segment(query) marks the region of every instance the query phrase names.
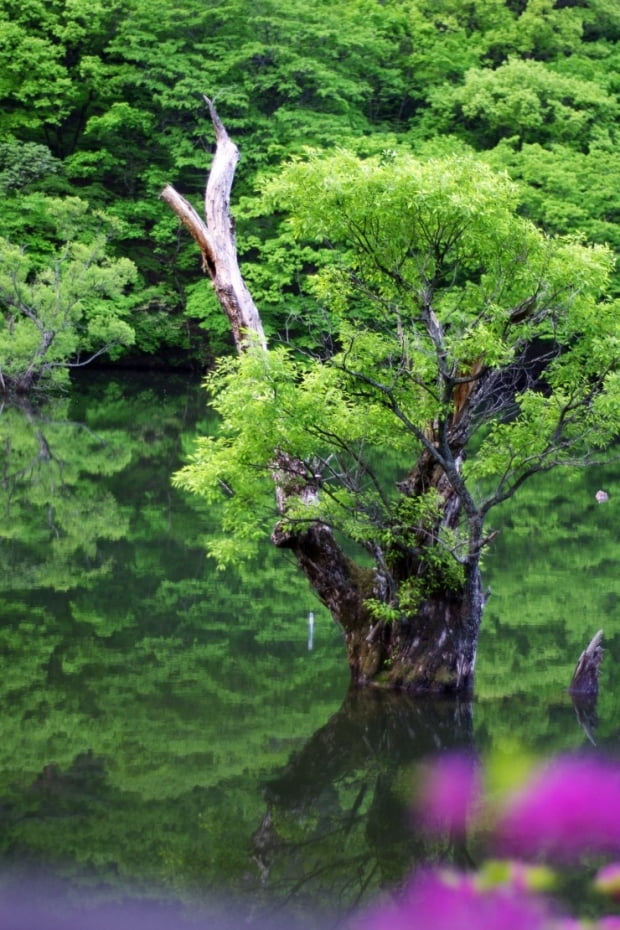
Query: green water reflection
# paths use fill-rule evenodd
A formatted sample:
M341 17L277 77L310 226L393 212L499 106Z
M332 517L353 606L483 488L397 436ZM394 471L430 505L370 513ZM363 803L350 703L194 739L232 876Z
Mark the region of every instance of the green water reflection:
M616 610L620 587L615 571L616 479L614 471L541 481L495 519L502 532L485 568L492 592L480 647L477 697L474 705L349 694L340 634L284 556L265 545L257 561L234 572L216 572L200 546L218 517L171 487L170 476L190 448L193 435L211 429L201 389L170 379L96 376L41 411L5 407L0 414L0 625L2 733L0 763L2 881L6 889L35 869L61 877L69 895L80 886L101 901L122 894L176 896L189 901L234 900L244 914L313 913L318 923L366 900L380 888L400 880L410 865L443 854L409 828L412 763L437 748L468 744L484 754L499 746L547 753L596 741L615 748L617 701L613 686L618 649ZM565 690L579 651L601 626L608 646L597 718L579 721ZM594 493L603 482L611 497L605 505L595 504ZM308 612L315 613L313 649L308 648ZM451 849L451 857L465 859L475 851Z
M618 689L616 685L620 655L620 576L618 569L620 510L620 465L583 472L561 471L534 481L524 489L520 498L493 516L501 532L485 562L486 578L491 588L480 644L477 689L479 707L476 714L479 724L488 715L493 740L516 740L544 753L572 745L570 728L563 728L566 699L564 691L571 678L577 656L599 628L605 631L606 656L602 668L596 741L614 748L618 741ZM598 505L594 496L601 486L610 494L608 502Z

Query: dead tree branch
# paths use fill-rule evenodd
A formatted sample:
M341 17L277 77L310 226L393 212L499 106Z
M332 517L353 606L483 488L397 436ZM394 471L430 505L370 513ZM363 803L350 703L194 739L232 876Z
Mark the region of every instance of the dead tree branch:
M259 313L241 274L238 264L234 221L230 213L230 194L239 157L238 148L231 140L217 113L211 100L205 96L216 135L216 149L206 185L205 196L205 221L201 218L192 205L170 185L166 186L160 195L173 210L199 246L202 256L202 267L209 275L218 298L229 320L237 351L243 351L250 341L257 341L262 348L266 348L266 341Z

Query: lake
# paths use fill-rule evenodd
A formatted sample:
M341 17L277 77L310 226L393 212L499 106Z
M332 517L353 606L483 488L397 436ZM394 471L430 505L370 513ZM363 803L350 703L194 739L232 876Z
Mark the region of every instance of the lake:
M176 376L91 373L42 409L0 407L0 599L2 738L0 745L0 904L6 928L177 928L186 926L335 927L383 890L397 885L412 866L448 855L413 828L409 811L416 764L436 751L457 745L518 767L522 759L583 747L617 753L620 578L616 564L620 474L618 467L545 476L491 517L500 535L484 561L485 582L491 590L480 643L475 700L469 702L350 692L341 635L289 560L266 542L253 562L222 572L205 556L204 540L218 531L218 513L171 487L170 477L191 451L193 438L214 428L201 387ZM598 628L604 628L606 652L597 707L575 707L566 692L578 655ZM611 495L604 505L594 499L600 486ZM473 836L466 856L476 859L478 839ZM464 849L449 851L457 862Z

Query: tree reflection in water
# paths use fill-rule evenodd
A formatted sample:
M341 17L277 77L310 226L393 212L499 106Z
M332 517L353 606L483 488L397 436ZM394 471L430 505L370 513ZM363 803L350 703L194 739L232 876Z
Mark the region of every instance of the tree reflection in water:
M342 913L354 909L380 889L401 882L413 864L439 860L467 866L471 860L466 842L454 834L441 843L413 824L411 808L415 764L436 753L458 749L473 752L473 718L471 701L455 698L418 698L386 692L350 689L340 710L295 753L282 773L264 785L267 810L252 839L253 857L259 868L263 884L282 907L289 905L314 911L322 905Z

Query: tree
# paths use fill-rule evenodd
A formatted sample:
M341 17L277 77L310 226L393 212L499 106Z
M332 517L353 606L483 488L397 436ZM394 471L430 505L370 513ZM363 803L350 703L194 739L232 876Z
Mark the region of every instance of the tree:
M549 65L536 60L512 58L495 69L469 69L463 83L456 87L438 86L429 93L431 108L421 119L428 132L451 131L457 125L467 140L490 149L503 138L514 138L522 143L568 143L585 151L597 127L613 125L617 112L617 100L601 83L560 73Z
M568 230L578 230L591 242L607 243L616 253L620 245L619 230L617 219L619 211L620 159L616 146L611 139L601 139L598 144L591 144L587 153L576 151L566 145L554 145L549 149L537 144L516 148L509 144L501 143L485 157L494 167L508 170L512 179L524 182L522 210L536 223L551 233L564 233ZM617 266L612 281L614 294L618 294L619 282Z
M132 262L126 258L112 259L106 253L106 218L101 214L89 217L87 204L77 198L43 198L43 212L53 228L47 241L37 243L42 250L39 256L0 236L0 393L28 393L37 383L48 384L61 380L69 368L84 365L115 347L133 343L134 331L124 317L130 309L125 292L135 279L136 269ZM41 198L34 198L29 207L41 208Z
M266 200L290 214L291 236L333 245L333 259L309 282L326 315L325 343L320 355L300 357L288 346L267 350L259 316L238 272L228 202L238 153L209 100L218 144L206 190L206 223L172 187L162 193L200 245L204 264L233 328L240 356L222 363L209 381L222 422L219 435L201 439L189 465L176 476L177 483L212 500L225 493L224 539L212 551L223 561L241 555L243 542L255 540L265 523L265 483L275 483L278 518L271 540L291 553L344 632L353 681L419 690L464 692L472 687L479 630L484 603L480 571L481 553L494 536L484 528L489 512L535 474L561 466L585 465L604 450L616 433L620 419L620 336L616 303L603 299L613 259L607 249L564 238L548 238L518 214L518 193L511 182L471 156L420 161L403 152L362 160L346 152L291 162L267 187Z

